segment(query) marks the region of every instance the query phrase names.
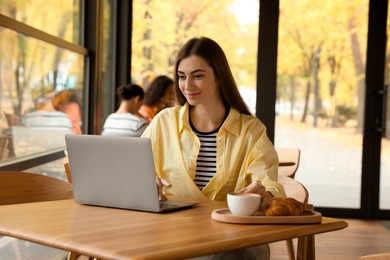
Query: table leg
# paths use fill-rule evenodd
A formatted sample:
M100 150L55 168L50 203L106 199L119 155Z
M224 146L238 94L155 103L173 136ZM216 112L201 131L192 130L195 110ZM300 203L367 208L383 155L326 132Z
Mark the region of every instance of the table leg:
M290 260L295 260L295 254L294 250L293 239L288 239L287 241L286 239L286 244L289 257Z
M308 235L310 236L299 237L298 240L297 260L314 260L315 258L315 242L314 235Z

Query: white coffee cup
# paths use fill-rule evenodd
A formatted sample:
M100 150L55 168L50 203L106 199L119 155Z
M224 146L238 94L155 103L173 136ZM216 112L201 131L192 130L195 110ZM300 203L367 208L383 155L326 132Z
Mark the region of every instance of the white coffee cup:
M259 207L261 199L261 195L253 193L229 193L227 196L227 201L230 212L234 215L239 216L251 216L255 214Z

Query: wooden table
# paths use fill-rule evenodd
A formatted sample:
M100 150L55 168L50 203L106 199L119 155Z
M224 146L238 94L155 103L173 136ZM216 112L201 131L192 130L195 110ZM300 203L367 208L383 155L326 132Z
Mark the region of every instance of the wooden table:
M341 220L329 218L324 218L321 224L301 225L244 225L223 223L211 219L211 212L215 209L227 207L225 203L210 201L201 201L199 207L175 212L159 214L109 208L80 205L71 200L54 201L0 206L0 234L14 237L69 251L77 252L90 256L106 259L181 259L231 250L259 244L268 243L303 236L312 238L314 234L339 230L347 227L347 223Z

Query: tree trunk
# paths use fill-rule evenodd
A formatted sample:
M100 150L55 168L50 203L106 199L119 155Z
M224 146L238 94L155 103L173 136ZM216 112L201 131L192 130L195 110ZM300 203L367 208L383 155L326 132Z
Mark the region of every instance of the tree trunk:
M363 60L360 47L358 36L356 32L356 27L352 20L349 20L350 39L352 48L353 58L355 70L355 75L357 79L357 98L358 102L357 117L357 127L356 132L361 133L363 127L364 105L365 89L364 76L365 74Z
M317 127L318 125L318 119L320 111L321 111L322 103L321 99L319 78L320 62L321 47L320 47L316 49L318 50L314 50L312 62L313 79L314 95L314 101L313 122L313 127Z
M335 99L336 79L336 59L334 54L332 55L330 55L328 59L329 64L331 73L331 79L329 83L329 89L330 103L329 116L331 121L330 124L333 129L336 125L336 115L335 111L336 104Z
M305 62L302 64L306 65L304 68L304 76L306 76L307 80L305 95L305 99L304 108L301 120L301 123L305 123L306 121L308 110L309 101L311 90L311 80L310 78L312 66L311 65L313 57L311 53L310 55L304 55L304 57L303 58Z
M295 101L296 99L295 94L296 84L294 76L291 75L289 78L290 78L290 84L291 88L290 95L290 120L293 120L294 116Z
M310 78L309 78L306 85L305 99L304 108L301 120L301 123L305 123L306 121L308 108L309 100L311 89L311 85Z
M53 90L57 90L57 91L61 90L65 87L65 83L67 83L63 81L63 78L60 82L59 79L63 74L59 69L59 65L64 52L64 49L60 48L56 48L53 60L52 69L53 67ZM60 38L64 38L67 28L67 26L66 26L72 17L70 13L66 13L68 14L63 15L58 29L58 37ZM59 88L58 86L59 84L63 85L63 86Z
M18 51L17 64L15 70L15 78L16 88L17 98L17 102L13 102L13 106L14 112L16 115L20 115L22 112L22 107L24 99L24 92L26 88L26 84L25 79L26 81L26 58L27 42L24 37L25 36L19 35L17 37L18 45L19 53Z
M152 39L152 31L150 26L147 26L147 27L143 35L143 42L147 44L143 46L143 55L144 59L146 62L146 66L144 69L143 74L142 83L145 89L149 86L151 73L152 73L154 69L152 59L152 47L150 43L151 43ZM144 16L145 21L146 21L151 24L151 22L153 18L149 11L149 7L152 1L148 0L144 2L147 7Z

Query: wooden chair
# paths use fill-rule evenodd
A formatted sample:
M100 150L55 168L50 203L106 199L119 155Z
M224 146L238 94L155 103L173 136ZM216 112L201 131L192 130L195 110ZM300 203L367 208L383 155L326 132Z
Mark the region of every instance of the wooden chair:
M278 182L283 185L284 188L286 193L287 197L292 197L306 205L308 205L309 194L305 186L298 181L290 177L283 176L279 176L278 178Z
M4 112L4 115L6 119L7 123L9 127L17 125L22 125L22 123L19 116L11 113L8 113Z
M71 183L72 183L72 178L70 169L69 162L64 162L64 167L68 182Z
M51 177L33 173L11 171L9 172L0 172L0 205L26 203L59 200L73 198L73 190L71 182L64 181ZM83 256L75 252L68 252L68 260L80 259L93 259L92 257Z
M308 192L304 185L292 178L284 176L279 176L278 182L283 185L286 193L287 197L291 197L303 203L307 208L312 209L312 205L308 204L308 200L309 196ZM310 252L314 258L314 236L308 236L306 237L302 237L298 238L298 244L297 257L295 256L295 252L293 243L293 239L286 240L287 249L288 251L289 259L293 260L296 259L311 259L309 258L305 258L305 254L307 247L311 248Z
M69 199L73 198L73 190L71 184L61 180L47 176L33 173L12 171L0 172L0 205L16 204L23 203L58 200L65 199Z
M296 148L276 148L277 153L279 158L279 162L278 175L281 176L285 176L289 177L294 178L296 173L299 166L300 158L300 153L301 155L300 149Z
M0 160L4 159L2 158L7 158L8 156L8 148L9 140L8 140L4 138L0 137Z
M10 171L0 172L0 205L4 205L26 203L67 199L73 198L73 191L72 186L70 183L50 177L34 173ZM16 257L16 258L20 258L20 251L15 239L13 239L13 245Z

